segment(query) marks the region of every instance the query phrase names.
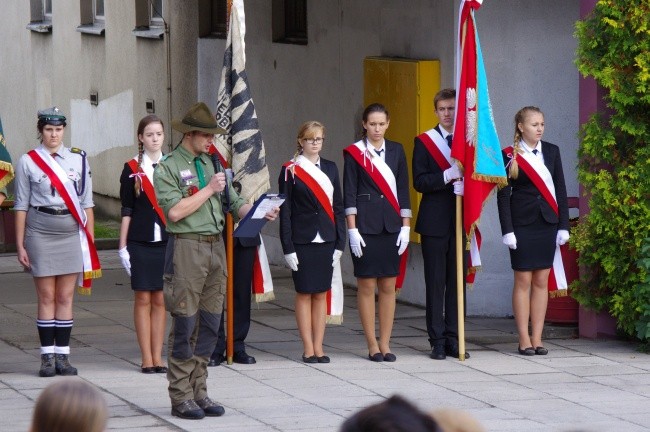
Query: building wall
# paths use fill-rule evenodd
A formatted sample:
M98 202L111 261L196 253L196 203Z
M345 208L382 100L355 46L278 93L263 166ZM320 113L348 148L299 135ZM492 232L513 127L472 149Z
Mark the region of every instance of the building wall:
M148 99L154 99L157 113L166 123L167 144L176 143L181 136L171 131L170 119L180 117L197 98L215 107L225 39L198 39L198 2L170 0L165 3L170 32L163 41L136 38L131 32L135 24L135 9L131 0L106 1L106 34L100 37L79 33L79 0L55 0L52 34L37 34L24 28L30 20L28 0L6 0L0 18L0 113L9 150L14 159L36 145L36 110L57 104L70 116L65 142L89 151L97 207L115 216L119 215L118 180L124 161L135 155L135 131ZM440 59L442 87L454 86L454 44L459 1L409 0L407 8L402 0L313 0L308 2L308 46L272 43L271 0L246 0L246 30L247 70L266 147L272 187L275 191L280 166L295 152L295 134L300 123L308 119L321 120L327 128L323 157L334 160L342 170L342 148L354 141L360 131L360 115L363 109L363 59L367 56L390 56ZM538 105L546 114L546 139L561 146L569 196L577 196L578 187L575 173L578 124L578 74L573 64L574 53L573 24L579 17L579 1L547 0L542 7L534 0L486 0L476 16L487 70L494 113L502 147L510 144L513 132L512 118L516 110L525 105ZM512 278L507 250L502 244L494 198L486 205L481 224L483 236L483 268L472 291L467 293L469 315L509 315ZM409 271L401 299L421 304L425 301L420 247L410 246ZM271 263L283 264L276 223L266 226L265 237ZM346 283L355 284L347 249L342 263ZM99 106L91 106L88 98L91 90L99 93Z
M363 59L367 56L387 56L441 59L441 86L454 86L454 44L459 2L433 2L426 0L411 0L407 9L401 1L346 0L308 1L308 46L273 43L271 39L271 2L264 0L246 0L246 39L247 73L265 143L273 190L277 190L277 178L281 165L295 152L295 136L300 123L309 119L321 120L327 127L323 156L336 162L342 171L342 148L354 141L360 131L360 116L363 109ZM495 118L502 147L510 145L514 131L512 120L516 111L525 105L537 105L545 112L547 129L545 139L561 146L569 196L577 196L578 189L575 171L578 123L578 74L573 64L575 42L572 35L574 22L579 18L579 3L560 0L548 0L542 8L533 0L487 0L476 15L485 60ZM467 314L502 316L511 314L512 275L507 249L502 243L494 197L486 206L481 223L483 238L483 267L472 290L467 293ZM198 43L198 94L210 107L215 108L225 40L201 38ZM420 245L411 244L406 287L399 296L403 301L424 304L424 283ZM270 224L265 229L267 250L271 263L283 265L283 257L278 238L278 224ZM343 261L344 281L350 285L355 283L349 254L346 250Z

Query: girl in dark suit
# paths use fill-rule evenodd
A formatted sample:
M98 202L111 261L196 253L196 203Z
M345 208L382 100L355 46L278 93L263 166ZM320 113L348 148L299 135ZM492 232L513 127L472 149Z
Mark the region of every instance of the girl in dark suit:
M368 106L364 111L362 124L365 132L362 140L344 149L344 204L357 287L358 308L368 347L370 361L396 361L396 356L391 352L389 344L393 325L395 307L396 279L400 271L400 257L406 250L409 240L411 215L406 157L401 144L383 139L389 124L389 114L383 105L375 103ZM375 288L379 291L379 316L380 336L378 342L375 335Z
M509 180L508 185L499 191L497 201L504 244L510 248L511 263L514 271L513 308L519 339L518 352L523 355L544 355L549 352L542 344L542 334L548 299L548 282L556 248L569 240L568 202L559 149L556 145L541 140L544 130L544 115L537 107L523 107L515 116L514 146L504 150L504 161L508 164ZM531 335L528 330L529 318L531 323Z
M304 349L302 358L305 363L330 363L330 358L324 354L323 347L327 309L327 293L332 287L333 269L340 259L345 243L345 232L343 204L338 171L335 163L320 157L325 129L321 123L309 120L300 127L297 138L298 150L294 158L283 166L279 179L279 191L287 196L280 213L280 236L286 262L291 269L296 293L295 311L297 323Z
M138 153L136 157L125 164L120 180L121 185L120 190L122 219L119 242L119 255L125 269L130 276L132 288L135 292L134 313L135 328L142 358L141 373L165 373L167 369L161 359L166 319L166 314L163 297L163 270L165 253L168 236L162 212L158 206L153 187L153 170L162 157L161 149L164 139L163 123L156 115L148 115L140 121L137 132L138 142Z

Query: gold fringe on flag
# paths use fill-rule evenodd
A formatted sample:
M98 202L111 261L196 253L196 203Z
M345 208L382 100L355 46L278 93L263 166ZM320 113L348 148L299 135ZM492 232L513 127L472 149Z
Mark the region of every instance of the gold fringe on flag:
M273 292L269 292L267 293L259 294L255 294L255 301L258 303L270 301L275 300L275 296Z

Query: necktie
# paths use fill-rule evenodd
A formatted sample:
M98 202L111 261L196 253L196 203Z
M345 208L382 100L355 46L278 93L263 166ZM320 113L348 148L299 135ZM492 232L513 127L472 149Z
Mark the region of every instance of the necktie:
M196 170L200 188L204 188L206 185L205 181L205 177L202 164L200 157L194 157L194 162Z
M446 138L447 143L450 149L452 146L453 134L448 134Z
M157 163L152 163L152 168L154 168L155 169L157 165Z
M532 150L533 154L537 156L538 152L538 150L536 149L534 149Z
M377 156L381 157L382 153L384 150L385 149L375 150L377 149L374 150L377 155Z

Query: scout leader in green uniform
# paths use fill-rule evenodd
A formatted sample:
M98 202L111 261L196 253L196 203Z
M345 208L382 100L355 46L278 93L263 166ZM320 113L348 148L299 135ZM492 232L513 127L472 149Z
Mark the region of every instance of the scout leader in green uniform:
M172 406L172 415L188 419L200 419L206 416L219 416L224 414L224 408L211 400L207 393L207 362L216 345L226 287L226 258L221 236L225 223L221 198L224 193L229 193L230 211L237 220L244 217L250 208L229 184L226 189L226 178L224 172L217 172L208 153L215 134L223 134L209 108L203 103L196 103L181 120L172 120L172 127L185 135L176 149L164 157L154 172L154 183L157 199L167 218L167 230L170 234L167 249L164 277L164 293L166 309L171 313L172 321L168 344L168 388ZM265 215L268 220L274 220L280 211L278 207Z

